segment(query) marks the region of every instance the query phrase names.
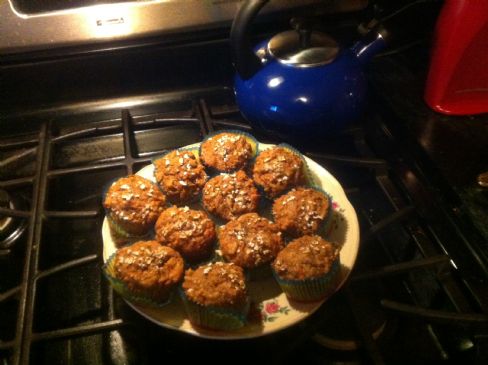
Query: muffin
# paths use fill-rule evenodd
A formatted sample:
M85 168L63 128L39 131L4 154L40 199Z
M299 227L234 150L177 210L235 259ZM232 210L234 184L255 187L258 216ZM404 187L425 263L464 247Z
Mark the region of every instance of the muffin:
M107 263L105 271L114 288L122 295L132 300L148 304L163 304L170 299L170 295L182 278L184 273L184 262L179 253L169 247L160 245L157 241L139 241L130 246L127 246L116 251L116 252Z
M138 175L131 175L119 179L110 186L104 198L103 205L106 209L107 217L111 231L120 237L125 237L144 236L153 226L160 214L166 208L166 197L152 182Z
M285 147L277 146L262 151L256 158L253 168L253 179L256 184L263 189L266 195L271 198L275 198L290 189L297 186L305 184L306 181L305 172L306 167L303 159L296 153Z
M236 265L229 263L218 262L201 266L194 270L188 269L185 273L184 280L182 285L181 296L190 321L194 324L199 326L213 329L230 330L239 328L244 326L249 309L249 303L243 269Z
M299 301L313 301L322 299L333 292L335 288L336 280L339 268L339 251L336 247L319 236L315 235L306 235L291 241L277 256L272 265L274 275L285 294L291 299Z
M252 138L236 133L223 132L215 135L202 142L200 150L201 161L204 165L219 171L226 172L232 171L244 168L253 156L254 152L250 142Z
M179 207L173 206L162 212L157 221L155 227L156 240L162 244L171 247L180 253L185 260L194 263L209 258L213 251L213 247L216 237L215 225L209 218L205 212L190 209L187 207Z
M221 228L219 235L220 248L224 259L246 269L255 269L270 263L273 260L284 245L278 226L267 219L262 217L255 213L247 213L234 220L231 221Z
M282 231L286 232L294 237L310 234L317 232L319 228L326 218L330 211L330 205L329 197L323 192L314 189L301 187L292 190L275 200L272 210L275 222Z
M241 170L232 174L221 174L209 180L203 188L202 199L203 207L209 212L225 220L229 220L234 219L243 214L253 212L257 212L259 205L259 201L260 195L252 180Z
M179 150L175 150L158 159L153 162L155 169L154 174L157 182L170 201L176 204L183 204L195 200L199 195L207 179L207 175L203 166L192 151Z

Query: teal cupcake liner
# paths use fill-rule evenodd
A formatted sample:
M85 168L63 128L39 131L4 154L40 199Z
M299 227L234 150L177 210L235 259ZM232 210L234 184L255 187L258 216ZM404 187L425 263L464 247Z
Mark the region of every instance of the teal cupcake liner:
M112 240L118 245L127 243L134 242L141 240L145 240L149 239L154 236L153 230L151 228L145 235L137 235L131 234L126 231L115 222L111 217L109 212L106 217L110 231Z
M186 312L191 323L204 328L227 331L236 330L246 325L247 321L247 316L251 305L248 299L241 309L220 308L214 307L206 307L192 301L186 295L183 288L179 287L179 293L184 305Z
M139 293L135 293L121 280L116 277L115 272L115 261L116 253L113 253L106 262L103 267L103 271L104 275L107 279L111 285L114 290L123 297L128 300L135 303L153 307L163 307L170 303L173 295L173 291L169 291L168 300L161 302L156 301L149 296L143 295Z
M180 202L176 202L170 198L164 188L159 183L156 177L157 166L156 166L155 162L163 158L170 153L174 151L188 152L192 152L200 163L202 162L199 156L199 147L195 146L196 147L186 147L170 150L163 154L155 157L150 160L153 165L153 175L155 183L161 192L166 195L166 196L171 203L179 206L186 205L194 203L199 202L201 198L201 188L199 193L189 199ZM208 181L209 176L207 175L206 181Z
M332 265L331 270L323 276L316 278L300 280L288 280L280 278L278 274L273 270L273 274L276 280L287 297L293 300L305 302L317 301L326 297L334 291L336 286L336 281L340 266L340 261L338 258Z
M231 173L237 171L241 169L246 169L246 167L250 165L251 161L255 158L258 153L259 147L259 143L255 137L248 133L243 131L237 130L227 129L229 130L221 130L215 131L209 134L204 138L200 144L199 149L199 153L201 156L201 147L204 142L213 137L219 134L226 133L236 134L244 137L248 142L251 146L252 150L251 158L250 156L248 163L244 167L232 169L224 170L219 170L213 167L206 165L202 159L201 161L210 175L213 176L217 175L221 173Z

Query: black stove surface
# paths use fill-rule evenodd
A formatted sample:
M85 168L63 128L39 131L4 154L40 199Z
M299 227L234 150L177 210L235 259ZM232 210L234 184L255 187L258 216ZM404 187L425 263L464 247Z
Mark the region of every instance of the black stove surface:
M239 129L251 132L263 143L280 142L251 128L238 112L230 88L213 88L119 100L103 108L89 104L78 114L58 112L17 129L13 126L0 137L0 186L16 205L0 205L0 214L12 218L11 224L24 227L16 239L8 243L0 242L0 359L9 364L148 364L157 361L192 360L196 355L202 359L221 362L234 358L255 362L328 364L349 363L431 363L435 361L486 362L487 338L486 294L483 283L478 280L482 271L476 258L449 249L460 242L460 235L451 221L438 213L438 206L416 165L411 165L383 117L372 112L360 123L316 146L295 146L330 171L340 182L357 212L361 229L361 246L355 269L346 285L307 320L278 333L250 340L220 341L201 339L154 325L131 310L123 300L113 292L102 274L101 201L102 192L108 181L137 171L164 151L197 142L210 132L223 129Z

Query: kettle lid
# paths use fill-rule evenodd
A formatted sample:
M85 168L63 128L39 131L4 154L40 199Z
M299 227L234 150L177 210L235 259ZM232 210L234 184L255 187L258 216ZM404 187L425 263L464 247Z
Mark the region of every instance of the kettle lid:
M281 63L297 67L310 67L324 65L332 62L337 56L339 51L339 47L336 41L328 35L320 32L305 30L296 31L290 30L278 34L271 38L267 46L268 53L278 60Z

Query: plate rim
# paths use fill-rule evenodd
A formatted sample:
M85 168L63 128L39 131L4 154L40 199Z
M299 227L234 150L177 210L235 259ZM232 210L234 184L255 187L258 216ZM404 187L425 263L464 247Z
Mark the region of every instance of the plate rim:
M347 209L351 211L352 225L357 228L353 231L354 235L350 238L354 241L351 247L355 249L350 268L347 272L337 284L333 292L325 298L315 303L308 312L304 312L295 320L289 321L281 326L275 326L267 330L263 330L259 332L250 332L216 331L204 329L196 329L190 322L188 328L184 328L183 325L179 327L160 321L144 311L144 306L136 304L125 298L121 297L131 308L146 319L155 324L164 328L177 331L192 336L209 339L226 340L232 340L256 338L268 335L283 330L299 323L309 317L314 313L328 300L340 290L349 277L354 267L358 254L360 242L360 235L359 224L356 211L347 196L342 186L339 182L328 170L312 159L302 154L311 172L315 171L310 165L321 170L322 173L325 172L328 182L332 183L341 196L341 202ZM103 258L104 264L108 258L105 249L105 233L108 229L108 223L105 215L102 226ZM258 143L258 152L276 146L275 144ZM138 170L135 174L140 175L144 170L152 167L152 162ZM184 148L191 148L199 146L200 142L181 147ZM337 198L337 193L334 191L333 197ZM189 322L188 317L183 320ZM280 293L276 298L284 293Z

